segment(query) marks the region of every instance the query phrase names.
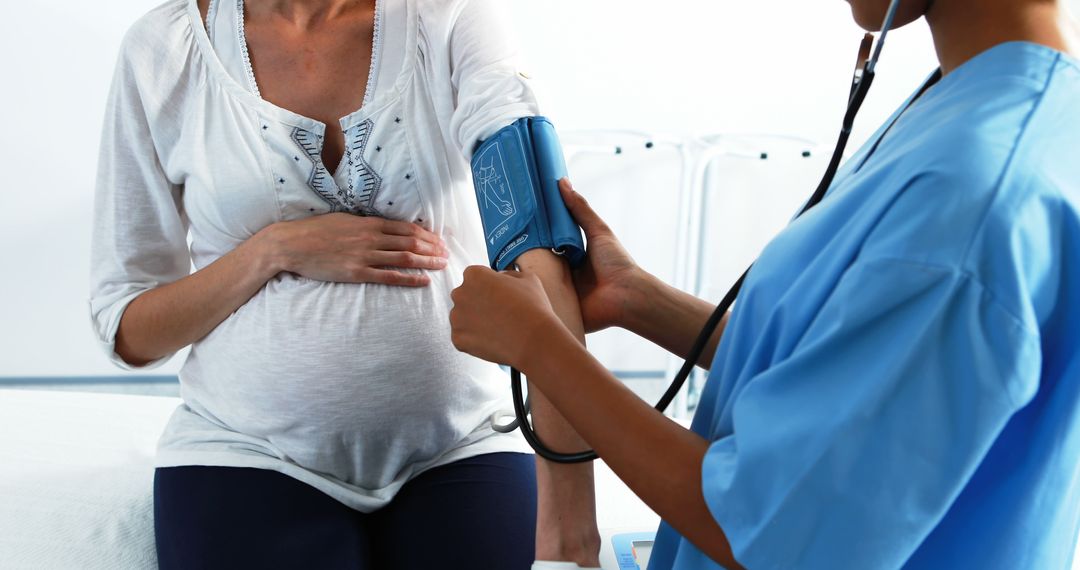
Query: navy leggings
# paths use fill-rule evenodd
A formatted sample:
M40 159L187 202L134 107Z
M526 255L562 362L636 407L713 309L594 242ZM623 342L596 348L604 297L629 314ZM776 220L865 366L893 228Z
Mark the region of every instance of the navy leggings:
M306 568L363 570L400 570L446 568L493 569L529 569L534 559L536 504L535 464L532 454L497 453L474 457L429 470L404 485L390 505L368 515L355 511L308 485L277 472L260 469L194 466L156 469L154 484L155 531L159 565L161 569Z

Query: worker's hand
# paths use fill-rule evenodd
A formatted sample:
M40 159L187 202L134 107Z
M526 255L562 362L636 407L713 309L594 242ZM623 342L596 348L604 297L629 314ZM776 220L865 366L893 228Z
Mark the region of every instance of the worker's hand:
M559 184L565 204L577 223L581 226L587 240L587 254L584 265L575 271L573 276L586 332L593 332L614 326L623 326L627 315L631 310L639 285L647 274L640 268L618 240L611 229L590 206L583 196L574 191L569 179L562 179Z
M421 272L406 272L398 269L442 270L447 266L448 250L439 236L415 224L374 217L362 217L340 212L275 224L261 233L265 254L278 271L292 272L311 279L330 282L371 283L416 287L430 284L429 276Z
M559 320L552 308L539 278L534 275L515 272L498 273L486 267L472 266L465 270L463 284L452 292L453 308L450 314L452 344L460 350L487 361L522 368L524 360L536 343L554 333L570 333Z

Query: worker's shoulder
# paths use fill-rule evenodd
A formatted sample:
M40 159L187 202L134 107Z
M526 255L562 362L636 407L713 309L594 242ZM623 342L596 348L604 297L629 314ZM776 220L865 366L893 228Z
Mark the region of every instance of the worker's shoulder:
M1002 45L998 59L983 63L983 69L976 69L967 77L960 78L948 93L932 105L934 116L930 118L932 147L944 151L941 156L950 162L945 170L954 177L983 182L990 190L999 191L1002 184L1015 183L1059 165L1059 158L1074 156L1080 145L1080 70L1075 59L1046 47L1022 43Z
M1023 73L1002 74L973 85L967 94L970 115L942 124L941 147L948 150L940 155L934 191L940 193L938 214L947 216L962 247L958 252L961 266L1002 304L1034 327L1033 313L1025 307L1033 288L1052 276L1055 266L1068 256L1076 257L1067 246L1073 233L1067 220L1080 219L1080 85L1080 76L1075 61L1059 54L1026 67Z
M922 147L933 151L923 154L919 171L955 201L970 205L974 202L990 202L1008 210L1018 200L1030 198L1033 194L1059 192L1080 182L1080 160L1076 159L1080 143L1080 71L1075 60L1056 52L1032 50L1032 54L1042 56L1010 71L969 78L937 100L930 101L923 124Z
M1063 55L1054 66L1052 74L1048 77L1023 125L1022 131L1013 150L1005 182L1036 182L1062 189L1080 184L1080 97L1080 67L1075 59Z
M1080 145L1080 81L1075 80L1076 66L1061 66L1051 57L1009 69L977 74L942 84L946 89L928 92L912 121L899 125L891 166L899 179L896 194L888 194L889 206L866 250L964 269L969 274L980 275L987 259L1001 257L1018 238L1029 243L1049 243L1056 228L1050 221L1065 211L1077 212L1080 207L1080 161L1075 154Z
M1072 211L1074 216L1080 208L1080 69L1074 60L1060 53L1047 73L1030 77L1038 85L1024 94L1029 100L1010 115L1007 111L1001 111L1002 118L996 120L990 115L981 124L982 136L963 135L970 143L962 164L962 172L977 169L979 163L1000 165L999 173L989 169L994 176L990 187L993 200L988 212L988 223L992 223L995 215L1002 224L1013 227L1024 219L1016 214L1036 210ZM1005 131L1003 140L994 140L993 131Z

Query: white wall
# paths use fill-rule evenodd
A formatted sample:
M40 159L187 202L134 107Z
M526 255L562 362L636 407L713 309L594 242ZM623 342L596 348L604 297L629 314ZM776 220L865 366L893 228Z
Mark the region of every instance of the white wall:
M777 132L804 136L830 144L835 135L860 34L850 22L845 3L834 0L783 0L747 2L684 0L645 3L622 0L511 0L524 50L544 88L549 112L561 129L630 128L693 134L716 132ZM109 2L20 2L7 4L0 44L5 79L0 98L7 122L0 148L6 179L0 192L0 375L94 375L115 373L94 346L86 317L88 242L97 144L103 106L117 48L125 28L157 0L113 0ZM877 83L856 131L853 147L932 70L933 59L925 26L918 24L894 34L882 62ZM176 370L174 361L164 371Z
M85 301L87 296L88 246L96 156L104 103L119 43L127 25L157 2L130 0L112 0L108 2L6 2L4 32L0 36L0 50L5 78L0 94L0 108L4 109L7 135L0 139L0 152L5 178L0 195L0 376L35 375L93 375L114 373L97 351L90 332Z
M780 0L750 2L679 0L646 3L617 0L514 2L525 52L546 88L552 115L573 128L628 127L694 133L721 131L770 131L833 139L862 33L851 21L847 3L834 1ZM881 65L874 96L868 103L857 139L889 112L934 66L927 28L921 22L893 34Z

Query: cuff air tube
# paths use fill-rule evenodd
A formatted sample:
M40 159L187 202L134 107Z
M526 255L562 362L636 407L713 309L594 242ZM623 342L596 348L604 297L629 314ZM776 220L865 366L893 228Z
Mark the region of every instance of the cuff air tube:
M527 250L540 248L549 249L566 258L572 267L579 266L585 255L584 241L579 227L573 220L560 195L557 181L568 175L560 142L551 123L542 116L521 119L497 132L478 147L472 158L471 167L491 268L502 271Z

